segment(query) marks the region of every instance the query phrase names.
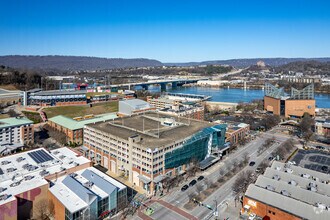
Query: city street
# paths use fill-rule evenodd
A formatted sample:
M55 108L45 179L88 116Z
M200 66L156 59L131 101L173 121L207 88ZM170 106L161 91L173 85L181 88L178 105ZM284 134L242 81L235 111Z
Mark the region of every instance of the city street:
M279 146L279 144L275 144L268 149L259 156L257 154L258 149L264 142L268 138L275 137L276 141L281 143L288 139L289 137L285 135L274 133L273 135L270 131L259 135L261 136L252 141L245 146L240 148L236 151L230 154L224 159L219 163L205 171L197 175L203 175L211 181L216 181L219 176L219 169L228 163L230 163L233 159L242 160L245 154L248 153L250 161L254 161L257 163L252 167L246 166L241 172L243 171L256 169L260 162L267 158L271 152ZM228 198L231 197L232 193L231 187L234 182L237 174L229 180L206 199L202 202L209 205L214 206L215 204L214 200L216 199L219 205ZM181 208L187 203L189 199L188 197L189 193L196 190L196 186L188 188L185 192L181 192L180 187L185 184L183 182L179 187L163 198L163 199L171 204ZM200 219L202 219L209 215L212 212L207 208L199 206L189 212ZM190 181L188 179L187 183Z

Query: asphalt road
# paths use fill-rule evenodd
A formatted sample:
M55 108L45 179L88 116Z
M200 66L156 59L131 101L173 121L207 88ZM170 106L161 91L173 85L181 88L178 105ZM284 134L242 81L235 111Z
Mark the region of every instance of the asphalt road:
M248 166L242 170L255 169L258 165L264 158L268 158L269 155L279 144L271 146L269 149L264 152L259 156L257 154L258 149L264 142L267 138L275 137L276 141L283 142L289 138L288 136L280 134L274 133L270 131L262 134L254 140L249 143L245 146L240 148L236 151L228 155L225 159L220 162L199 175L203 175L211 181L216 181L219 176L219 169L225 165L225 164L230 163L233 159L242 160L245 154L248 153L251 161L255 161L256 163L252 168ZM231 197L232 193L231 186L235 180L237 173L234 177L229 180L206 199L203 203L214 206L215 202L213 201L216 199L219 205L228 198ZM184 192L180 191L181 186L190 182L192 180L188 180L187 182L180 185L180 187L164 197L162 199L180 208L183 208L183 205L187 203L189 199L188 197L189 193L196 190L196 186L190 187ZM197 207L189 212L201 220L211 213L211 210L204 207Z

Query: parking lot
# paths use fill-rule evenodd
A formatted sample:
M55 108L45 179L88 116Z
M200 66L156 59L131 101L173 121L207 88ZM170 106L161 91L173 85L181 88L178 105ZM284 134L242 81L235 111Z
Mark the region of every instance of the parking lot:
M325 173L330 174L330 153L324 151L314 150L298 150L297 154L296 154L292 160L296 162L299 166L316 171Z

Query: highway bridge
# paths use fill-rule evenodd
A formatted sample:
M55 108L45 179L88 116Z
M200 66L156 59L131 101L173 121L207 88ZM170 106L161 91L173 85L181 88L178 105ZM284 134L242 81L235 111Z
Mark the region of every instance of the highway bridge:
M127 89L131 90L133 87L137 86L141 86L143 89L148 90L148 87L152 85L160 85L161 87L161 91L166 91L166 86L169 84L173 85L172 86L172 88L176 88L177 86L181 86L185 84L196 83L200 80L209 80L206 78L197 78L195 79L177 79L157 80L152 80L145 82L129 83L113 85L108 85L96 87L99 89L102 90L110 89L112 90L119 89Z

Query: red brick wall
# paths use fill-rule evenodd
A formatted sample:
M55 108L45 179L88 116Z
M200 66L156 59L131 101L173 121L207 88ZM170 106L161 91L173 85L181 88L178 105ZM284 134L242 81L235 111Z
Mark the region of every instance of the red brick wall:
M245 205L249 205L250 207L251 213L254 213L259 216L264 218L264 217L268 216L270 220L299 220L301 219L297 217L285 212L281 210L263 203L244 197L243 202L243 208ZM253 202L255 205L256 206L251 205ZM249 201L250 199L250 203Z

